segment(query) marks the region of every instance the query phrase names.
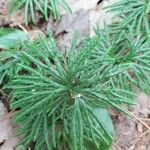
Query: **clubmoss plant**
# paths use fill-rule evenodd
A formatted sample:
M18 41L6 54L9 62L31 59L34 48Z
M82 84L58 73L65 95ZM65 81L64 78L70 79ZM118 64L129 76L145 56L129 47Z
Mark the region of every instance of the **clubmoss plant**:
M72 150L81 149L89 149L89 143L97 149L108 149L113 140L113 129L111 121L105 108L113 107L119 110L124 111L120 104L134 104L133 98L134 94L130 91L123 88L119 88L112 86L109 74L109 69L104 70L105 60L103 65L93 57L94 51L90 49L94 47L95 43L87 42L80 48L76 48L76 35L74 38L69 52L63 53L58 50L54 40L50 35L48 40L41 38L42 49L31 44L24 44L23 49L19 51L18 56L19 60L17 64L18 70L13 79L6 87L12 90L12 100L11 107L13 110L17 110L15 114L15 120L20 126L17 134L22 135L23 139L20 144L25 150L33 140L35 143L35 149L74 149ZM103 121L102 117L107 116L106 118L107 122ZM103 116L99 116L101 111L103 112ZM106 123L110 124L109 129Z
M60 7L64 9L68 12L71 12L71 10L69 6L66 1L67 0L10 0L10 14L13 13L17 10L21 8L24 8L25 14L24 12L25 20L26 24L31 21L35 24L36 24L36 11L40 12L42 16L43 15L46 21L47 20L48 20L49 15L52 14L55 20L56 18L56 20L60 19L61 15L60 11Z
M128 33L125 33L124 29L123 31L118 34L112 34L108 27L106 27L102 30L101 31L99 27L95 30L96 32L95 41L97 41L96 47L94 49L92 55L92 59L93 59L98 62L99 62L100 67L103 66L103 71L102 73L111 80L111 82L112 86L125 89L127 90L132 89L132 85L136 85L137 86L142 90L148 93L150 92L150 79L149 75L150 69L150 61L149 63L150 55L150 43L147 39L146 37L136 36L133 29L129 27L128 29ZM106 75L105 73L106 70Z
M122 45L119 49L121 50L118 55L126 55L126 57L123 56L122 57L132 64L126 75L127 78L145 92L149 94L150 93L149 78L150 65L149 62L149 56L150 50L149 52L150 42L150 1L148 0L119 0L110 6L106 7L106 9L110 12L111 12L115 13L114 20L115 20L112 24L108 26L110 34L110 36L113 36L115 40L116 39L122 38L122 42L121 40ZM116 44L119 45L121 44Z
M143 35L150 39L150 1L148 0L119 0L110 6L106 7L106 8L109 12L113 12L115 14L114 19L117 18L118 21L119 19L119 24L115 24L118 26L115 26L117 30L121 28L125 28L128 26L132 26L133 30L134 28L133 32L135 32L137 36L142 35Z
M149 1L121 0L107 9L110 11L119 11L118 22L114 22L110 25L105 25L104 29L95 28L95 37L88 37L83 40L80 48L76 47L77 35L75 34L69 51L62 51L58 50L56 43L51 34L46 38L41 37L38 41L34 43L28 42L24 43L18 51L10 54L5 51L0 53L0 58L3 60L0 69L1 73L4 73L7 67L12 68L13 75L10 77L8 68L7 73L3 75L3 84L6 77L9 79L7 84L3 87L11 90L12 101L11 102L11 109L15 110L14 119L20 126L16 134L23 136L20 144L25 150L34 141L34 150L92 150L109 150L114 138L114 134L112 122L108 113L108 108L113 108L126 114L131 115L127 110L123 108L124 104L129 106L135 104L134 100L135 96L132 90L135 85L148 94L150 91L150 51L149 28L149 17L147 17L149 5ZM138 6L142 14L137 12ZM146 18L146 22L142 20ZM139 17L141 21L139 24Z
M23 50L19 52L19 57L21 61L16 65L20 67L12 82L6 86L7 88L12 89L12 100L11 108L15 110L19 109L15 115L16 122L20 124L21 128L19 129L18 134L22 134L24 137L20 144L26 149L30 142L35 141L35 149L88 149L88 144L93 145L98 149L102 146L109 147L113 139L113 127L107 111L100 108L110 107L114 104L119 106L119 104L123 103L118 96L117 93L132 95L133 94L125 90L110 87L108 81L103 79L103 74L100 74L94 61L90 61L91 53L91 46L84 46L78 49L76 47L76 37L74 38L69 52L64 54L57 50L57 48L53 38L50 36L48 41L42 38L43 50L33 46L32 44L28 47L24 44ZM109 124L109 128L104 124L106 123L98 114L103 111L103 115L107 116L106 119ZM114 101L110 102L110 97L114 97ZM128 100L130 104L130 99L128 99Z

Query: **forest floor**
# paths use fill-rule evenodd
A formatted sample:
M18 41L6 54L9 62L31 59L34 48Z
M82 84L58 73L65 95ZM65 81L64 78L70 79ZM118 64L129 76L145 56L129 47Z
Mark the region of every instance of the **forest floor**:
M65 44L66 48L70 46L69 44L71 40L75 29L77 29L80 37L78 43L80 43L80 39L84 36L88 35L92 36L94 34L93 27L97 25L103 26L104 19L109 24L112 20L112 14L106 12L103 8L108 5L115 1L113 0L68 0L72 9L73 13L71 14L66 14L62 9L62 17L60 21L54 21L51 16L48 21L49 22L44 22L41 17L42 16L37 16L38 20L36 26L29 24L27 27L24 23L23 17L23 13L24 12L20 11L14 15L9 16L8 11L8 0L0 0L0 28L5 27L9 27L18 28L23 30L28 33L32 40L37 37L39 33L44 33L47 28L49 28L52 30L61 50L61 46ZM110 110L110 113L113 120L116 134L114 143L111 150L150 150L150 97L140 91L139 89L135 88L135 92L137 96L136 99L137 102L135 106L131 108L126 108L134 114L134 118L130 118L113 110ZM13 123L11 119L13 112L9 108L9 96L0 89L0 150L14 150L15 145L20 140L16 136L14 139L13 134L16 128L15 124Z

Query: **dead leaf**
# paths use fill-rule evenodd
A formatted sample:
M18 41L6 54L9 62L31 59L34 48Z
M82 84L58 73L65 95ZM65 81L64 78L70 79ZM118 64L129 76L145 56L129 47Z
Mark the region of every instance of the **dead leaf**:
M96 7L98 2L100 1L98 0L66 0L71 9L72 9L72 13L74 13L80 10L80 9L87 10L91 9ZM60 14L66 14L66 12L63 8L60 12L62 13Z
M95 9L92 9L90 12L90 36L93 36L94 34L93 28L97 25L98 25L103 28L104 26L104 21L107 25L108 24L112 23L113 14L112 13L108 13L106 9L103 9L107 6L113 4L115 0L106 0L104 1L98 5L99 6Z
M10 118L9 117L5 117L3 116L7 113L7 109L4 106L2 102L0 100L0 150L14 150L15 147L19 140L19 138L17 137L13 137L15 130L14 126Z
M87 10L80 10L75 13L71 15L67 14L63 15L63 16L60 22L58 22L56 26L55 35L57 38L60 44L61 45L65 44L66 48L68 48L70 47L70 43L72 39L73 35L75 31L75 29L78 33L78 38L77 45L79 45L80 41L80 39L84 36L89 35L90 29L90 12Z

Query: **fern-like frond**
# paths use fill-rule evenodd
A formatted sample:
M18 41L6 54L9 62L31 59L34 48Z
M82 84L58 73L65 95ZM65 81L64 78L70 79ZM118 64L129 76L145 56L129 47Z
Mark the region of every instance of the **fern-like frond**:
M150 55L150 45L149 41L147 41L145 37L135 37L133 32L133 28L129 28L127 33L123 32L119 34L113 33L108 29L102 30L101 31L98 27L96 31L96 37L94 38L98 40L99 46L95 47L95 49L93 52L92 59L98 63L100 68L103 66L102 73L106 77L110 78L111 83L115 88L116 84L118 88L132 89L132 84L134 84L141 88L143 90L149 89L150 83L149 70L150 72L150 63L149 59Z
M14 76L14 75L18 74L18 73L20 69L20 66L19 68L18 63L24 64L28 64L30 63L29 60L23 61L25 60L21 59L20 58L22 51L20 47L22 46L20 44L19 46L15 46L15 47L10 49L1 51L0 54L0 85L3 84L5 84L9 82ZM36 57L40 54L38 53L42 54L41 51L37 51L39 52L35 53L36 48L37 49L43 50L46 48L39 42L38 38L34 43L31 44L31 42L26 42L25 48L27 49L27 50L29 54L33 54L35 58ZM30 50L28 51L28 47ZM30 49L31 47L33 49ZM44 55L43 56L44 58Z
M142 0L144 1L138 0L119 0L113 4L112 5L107 7L107 10L115 13L117 15L113 18L119 18L117 19L121 20L118 26L119 27L124 26L122 27L129 26L129 25L133 27L137 35L147 35L148 39L150 38L149 36L150 34L150 19L149 21L150 15L149 17L150 11L150 1L148 0Z
M100 68L97 68L100 61L95 60L95 55L92 49L95 43L89 44L83 44L83 48L76 48L77 35L75 36L71 45L70 51L66 52L65 54L57 50L56 44L53 38L50 36L47 40L41 37L40 42L41 43L36 45L27 43L23 45L23 47L18 56L21 61L17 63L19 69L17 74L14 77L11 83L6 86L8 88L13 90L12 94L13 100L10 108L20 110L15 113L15 120L22 125L20 133L25 132L24 136L26 137L21 144L25 147L32 141L39 141L38 136L43 137L41 145L45 144L47 149L54 148L58 148L62 140L64 142L63 147L70 147L75 150L78 149L86 149L86 141L90 141L98 148L104 143L109 146L112 141L113 135L109 133L103 121L96 116L94 110L98 108L108 108L113 107L119 110L123 111L121 104L134 104L132 92L128 91L128 89L112 87L110 79L110 75L106 76L101 72L101 70L108 60L101 59L103 63ZM47 122L43 125L40 125L38 130L34 127L35 119L37 123L40 117L44 114L46 120L41 123ZM57 135L58 135L57 126L60 126L59 131L61 133L59 141ZM71 139L71 143L66 142L68 138ZM51 135L52 131L56 137ZM44 126L45 130L42 129Z
M7 84L2 87L10 89L12 98L11 107L15 112L14 118L20 126L18 130L17 134L22 136L21 144L23 149L27 149L32 141L36 150L46 149L51 150L80 150L99 149L108 150L113 140L113 129L111 120L106 109L113 108L128 114L122 107L122 104L134 105L134 95L132 91L133 86L136 85L144 91L149 93L150 81L150 61L149 22L150 0L143 1L137 0L119 0L118 2L107 8L110 11L116 12L119 19L114 23L109 26L105 25L101 30L98 26L95 30L95 36L91 38L89 37L84 40L81 47L77 49L77 37L76 33L72 41L70 49L64 53L57 48L57 45L51 34L46 38L40 37L39 41L23 43L17 50L8 50L0 52L0 84ZM55 18L59 18L60 14L58 4L62 5L65 9L69 10L68 6L64 0L60 1L34 0L23 0L18 3L20 6L15 5L17 9L25 5L25 13L27 22L30 14L33 21L35 21L35 8L38 8L47 20L50 10ZM17 0L13 1L17 4Z
M31 20L35 25L36 21L36 12L37 10L44 16L45 20L48 20L49 15L52 14L54 17L54 19L60 19L61 15L60 10L62 8L68 12L72 13L71 12L71 10L69 6L65 0L11 0L10 7L10 14L15 12L16 11L21 8L24 8L25 12L24 14L25 16L25 21L27 25Z

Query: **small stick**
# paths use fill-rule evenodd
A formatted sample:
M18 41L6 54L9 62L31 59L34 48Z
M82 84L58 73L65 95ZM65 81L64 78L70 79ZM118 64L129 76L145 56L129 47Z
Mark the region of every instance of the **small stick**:
M129 112L130 116L132 117L139 122L149 130L150 130L150 126L149 126L141 119L135 115L131 112L126 109L125 107L124 110L127 110L125 111Z
M132 113L133 118L134 118L138 121L149 130L150 130L150 126L149 126L141 119Z
M115 146L117 150L122 150L116 143L112 144Z

